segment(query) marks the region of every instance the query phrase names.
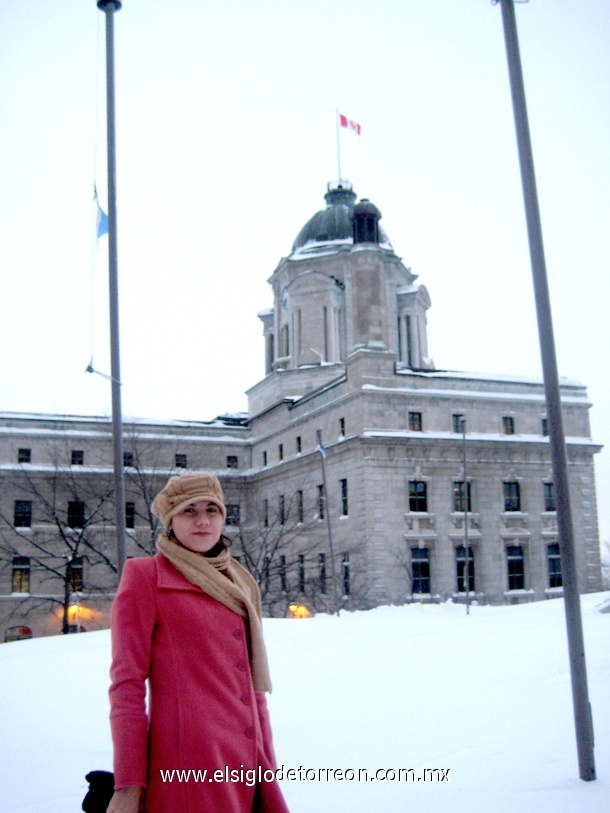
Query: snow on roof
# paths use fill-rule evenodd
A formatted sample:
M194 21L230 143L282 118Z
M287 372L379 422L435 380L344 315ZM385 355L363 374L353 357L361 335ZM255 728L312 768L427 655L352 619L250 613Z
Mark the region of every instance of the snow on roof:
M462 434L445 431L423 431L368 429L364 428L362 437L378 438L415 439L423 441L428 440L462 440ZM474 441L491 442L526 443L549 444L548 436L529 434L523 434L507 435L499 433L493 433L467 432L466 436L467 442ZM586 445L601 448L600 444L593 441L589 436L567 436L565 439L567 444Z
M361 389L389 393L407 393L416 397L449 398L455 399L459 398L479 400L524 401L545 403L545 397L544 392L536 393L528 393L493 391L487 391L448 389L421 389L385 387L365 383ZM581 396L564 396L560 399L563 403L588 404Z
M331 241L320 241L310 240L302 246L298 248L289 255L289 259L296 260L309 259L312 255L319 256L324 256L334 254L341 250L351 250L353 245L353 238L336 239ZM394 253L393 246L387 241L376 244L385 251ZM372 244L358 244L355 249L356 250L361 246L366 249Z
M84 437L99 437L100 430L75 428L80 425L96 425L103 429L111 431L111 416L65 415L48 413L34 413L0 412L0 421L15 422L37 422L55 424L52 428L41 426L3 426L0 422L0 432L8 434L44 434L50 432L61 431L62 435ZM124 435L128 435L132 427L153 427L194 430L204 428L244 429L249 417L244 411L224 414L208 421L175 419L131 418L122 420ZM72 428L64 428L60 424L72 424ZM142 433L138 432L138 437L145 437Z
M476 381L498 381L510 383L543 385L543 380L540 378L510 374L494 373L484 373L468 371L439 370L427 371L414 370L407 368L400 368L396 371L398 375L431 378L449 378L464 379ZM560 377L560 385L564 387L575 387L584 388L584 384L578 380L565 377Z

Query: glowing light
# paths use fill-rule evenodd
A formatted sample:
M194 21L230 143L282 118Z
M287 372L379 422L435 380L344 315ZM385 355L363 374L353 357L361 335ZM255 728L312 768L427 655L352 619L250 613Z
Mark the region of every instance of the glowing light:
M71 623L76 623L77 618L81 621L92 619L98 616L99 612L83 605L73 604L68 607L68 616Z
M301 605L294 603L289 605L289 610L293 618L305 618L312 617L312 614L305 605Z
M97 619L102 615L99 611L86 606L85 605L73 603L68 606L68 620L70 624L74 624L81 623L87 620ZM54 613L61 619L63 612L61 608L58 608Z

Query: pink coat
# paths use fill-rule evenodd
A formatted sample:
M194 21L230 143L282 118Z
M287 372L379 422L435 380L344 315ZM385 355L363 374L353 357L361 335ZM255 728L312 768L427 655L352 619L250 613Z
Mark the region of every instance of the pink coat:
M269 773L276 765L265 695L254 691L249 664L245 620L192 584L160 554L150 558L128 560L111 610L112 654L110 700L116 789L134 785L147 786L146 813L249 813L254 810L266 813L289 813L277 782L258 781L260 771ZM191 770L201 774L183 774L169 782L166 772ZM147 716L145 702L147 679L149 683L149 710Z

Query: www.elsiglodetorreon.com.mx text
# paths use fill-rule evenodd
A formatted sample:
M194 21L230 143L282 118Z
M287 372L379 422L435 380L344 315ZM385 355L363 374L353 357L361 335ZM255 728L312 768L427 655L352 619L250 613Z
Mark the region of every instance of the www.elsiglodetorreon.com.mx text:
M192 782L227 783L243 783L250 786L263 782L291 782L295 781L316 782L355 782L450 782L450 768L425 768L420 770L403 768L356 769L346 768L287 768L283 765L276 769L248 768L241 765L238 769L227 766L212 771L207 769L160 769L161 781L184 783Z

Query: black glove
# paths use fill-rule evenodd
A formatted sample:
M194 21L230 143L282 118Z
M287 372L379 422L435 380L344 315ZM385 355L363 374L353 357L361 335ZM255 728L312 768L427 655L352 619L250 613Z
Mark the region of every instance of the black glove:
M101 770L90 771L86 776L86 779L89 783L89 789L82 803L82 810L86 813L104 813L107 809L114 792L114 777L113 773Z

